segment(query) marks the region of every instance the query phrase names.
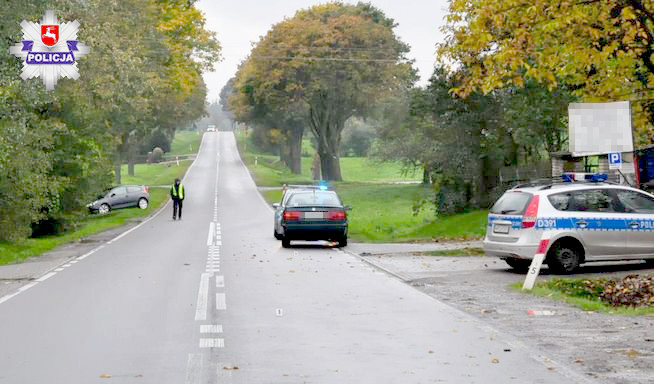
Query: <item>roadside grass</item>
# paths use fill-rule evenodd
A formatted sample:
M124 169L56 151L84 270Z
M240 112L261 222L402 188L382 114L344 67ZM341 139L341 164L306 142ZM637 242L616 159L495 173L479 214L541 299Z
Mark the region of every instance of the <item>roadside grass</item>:
M432 189L421 184L422 176L419 172L405 172L399 163L382 163L359 157L344 157L340 159L343 182L332 183L332 187L337 191L345 204L353 208L348 214L351 238L356 241L373 242L415 242L480 239L485 234L487 211L483 210L445 217L437 217L432 202L434 194ZM252 147L245 145L245 137L243 131L237 131L235 135L241 156L258 186L265 200L271 204L281 199L281 187L284 183L291 184L313 184L311 172L312 157L306 156L302 158L302 175L293 175L275 155L254 153ZM314 152L308 140L303 143L303 151L310 155Z
M511 284L511 288L517 291L537 296L550 298L554 300L563 302L586 311L600 312L614 315L635 316L654 315L654 307L614 306L603 302L600 298L601 291L590 292L585 288L587 279L551 279L538 284L530 291L526 291L522 290L522 283ZM606 279L595 279L594 282L601 284Z
M141 220L148 216L164 205L168 198L168 187L151 187L149 205L147 209L130 208L113 211L105 215L86 215L75 224L74 228L60 235L27 239L14 243L0 243L0 265L18 263L29 257L38 256L64 244L80 240L88 236L110 229L116 228L136 220ZM190 165L192 161L180 161L180 165L170 164L140 164L136 165L134 177L123 177L123 184L133 184L153 186L162 186L169 185L177 177L182 177ZM122 174L127 175L127 169L125 165L121 170Z
M458 215L437 218L429 200L433 194L431 189L422 185L354 183L334 183L333 187L339 194L344 203L353 207L348 214L351 238L358 241L373 242L406 242L442 240L470 240L482 238L485 230L487 211L476 211ZM269 203L279 202L281 198L281 189L262 190L262 194Z
M284 184L309 184L313 183L311 171L312 161L311 157L301 157L301 175L292 174L285 165L279 161L277 156L261 154L254 154L249 152L241 156L258 186L280 186ZM392 163L378 163L362 157L349 157L341 159L342 174L344 182L369 183L419 183L422 179L413 172L404 172L400 164Z
M164 155L169 156L173 156L191 154L197 153L202 139L202 134L195 131L176 131L174 139L171 145L171 150Z
M152 187L163 186L171 186L176 178L182 176L191 163L192 162L189 160L180 161L179 167L175 163L157 164L135 164L135 176L127 176L127 168L125 165L121 168L122 184L129 184L144 185Z

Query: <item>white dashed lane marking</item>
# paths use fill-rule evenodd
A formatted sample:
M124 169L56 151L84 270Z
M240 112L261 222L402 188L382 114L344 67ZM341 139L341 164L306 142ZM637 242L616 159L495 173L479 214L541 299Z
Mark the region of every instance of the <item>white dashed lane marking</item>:
M225 310L226 308L226 297L225 293L217 293L216 296L216 310Z
M202 348L223 348L224 346L224 339L220 338L201 338L199 343L199 347Z
M221 288L225 287L225 285L224 276L216 276L216 286L217 288Z
M211 246L213 244L213 240L215 232L215 224L214 222L210 222L209 227L209 229L207 241L207 246Z
M196 309L195 320L201 321L206 320L207 316L208 304L208 299L209 281L211 274L207 273L203 273L201 278Z
M223 329L222 325L216 324L214 325L201 325L200 328L200 333L206 334L209 333L222 333Z

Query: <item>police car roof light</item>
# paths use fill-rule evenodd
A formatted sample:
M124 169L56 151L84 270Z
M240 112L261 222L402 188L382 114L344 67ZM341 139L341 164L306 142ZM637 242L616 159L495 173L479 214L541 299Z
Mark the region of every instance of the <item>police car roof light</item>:
M596 182L604 182L608 180L608 174L601 174L597 173L599 174L593 174L591 178L591 181Z
M575 174L573 173L565 173L561 175L563 181L566 182L574 182L575 180Z
M576 173L573 172L569 173L565 173L561 176L563 181L566 182L584 181L589 182L604 182L608 180L608 174L602 173Z

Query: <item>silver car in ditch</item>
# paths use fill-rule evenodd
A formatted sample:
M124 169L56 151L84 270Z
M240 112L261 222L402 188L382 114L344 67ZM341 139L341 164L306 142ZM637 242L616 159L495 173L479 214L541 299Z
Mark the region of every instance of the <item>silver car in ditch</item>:
M483 244L485 254L503 259L512 267L518 269L527 269L536 252L544 231L551 231L551 237L545 253L545 261L550 269L558 273L570 273L583 263L597 261L635 260L639 259L654 263L654 196L639 189L599 182L573 182L569 183L551 183L543 185L524 185L508 190L489 211L486 234Z

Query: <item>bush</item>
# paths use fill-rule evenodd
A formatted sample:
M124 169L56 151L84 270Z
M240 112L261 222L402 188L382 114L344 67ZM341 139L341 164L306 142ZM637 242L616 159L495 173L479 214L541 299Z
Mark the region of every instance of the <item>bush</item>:
M161 148L157 147L153 149L153 151L148 154L148 162L151 163L158 163L162 160L164 151Z
M357 119L351 120L347 122L341 136L341 141L340 152L341 156L358 156L360 157L367 156L375 136L375 132L374 128Z
M437 213L444 216L467 212L471 208L472 198L472 185L459 179L454 179L446 182L442 182L436 192L435 202Z

